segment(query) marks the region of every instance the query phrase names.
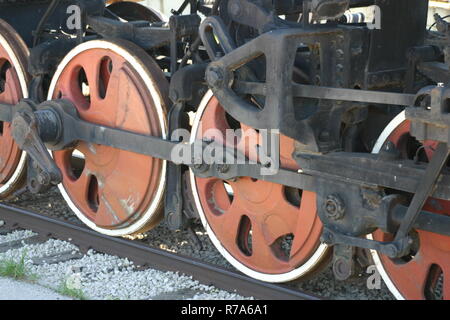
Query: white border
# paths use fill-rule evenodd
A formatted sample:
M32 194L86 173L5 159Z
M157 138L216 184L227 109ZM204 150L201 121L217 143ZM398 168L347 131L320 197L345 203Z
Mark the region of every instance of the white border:
M389 124L384 130L378 139L372 151L373 154L378 154L388 138L394 131L398 127L406 120L405 111L403 111L392 120ZM404 296L400 292L395 285L388 275L383 265L379 255L376 250L370 250L373 259L377 269L387 286L391 293L399 300L405 300ZM372 234L370 234L365 237L370 240L373 240Z
M158 113L159 121L162 131L162 138L167 140L167 121L165 112L162 106L162 101L156 88L157 84L154 81L148 74L148 72L142 62L123 48L114 43L103 40L94 40L82 44L76 47L71 51L67 55L59 65L51 83L47 99L52 100L57 82L68 63L77 55L87 50L94 49L103 49L110 50L123 57L133 66L143 80L151 95L156 107ZM163 161L162 172L157 191L151 203L149 208L142 216L142 217L126 228L113 230L99 227L86 217L82 213L71 200L62 183L58 186L61 193L68 204L81 221L94 230L103 234L116 237L128 235L135 233L142 229L154 216L162 201L165 190L167 161Z
M0 33L0 44L5 50L9 56L16 71L20 84L22 92L22 96L24 99L28 98L29 93L28 92L27 82L25 76L25 72L19 60L7 40ZM15 171L11 177L4 185L0 187L0 195L2 195L9 192L10 190L18 181L25 169L27 155L23 150L19 162Z
M197 190L195 176L192 170L190 170L190 175L192 190L196 206L201 218L202 223L209 236L209 237L217 249L226 259L230 263L238 270L251 277L262 281L274 283L280 283L292 281L303 276L313 269L323 258L327 251L328 247L327 245L322 243L310 259L300 267L290 272L281 274L268 274L255 271L245 266L231 255L221 244L220 240L218 239L209 225L202 207ZM197 132L201 118L209 102L213 96L212 91L208 91L201 103L197 112L192 129L191 138L190 142L192 143L196 140Z

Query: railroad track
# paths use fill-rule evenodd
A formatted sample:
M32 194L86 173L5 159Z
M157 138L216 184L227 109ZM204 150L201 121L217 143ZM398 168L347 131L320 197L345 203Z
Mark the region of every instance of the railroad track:
M166 271L175 271L193 276L193 278L204 284L212 285L220 289L228 291L234 291L244 296L251 296L257 299L270 300L320 300L319 296L291 289L283 285L277 285L261 282L236 272L232 271L200 261L200 260L171 253L150 247L137 241L111 237L103 235L84 227L39 214L31 211L0 204L0 220L5 221L5 227L9 230L20 229L29 229L44 237L70 241L84 250L92 249L104 253L126 258L141 266Z

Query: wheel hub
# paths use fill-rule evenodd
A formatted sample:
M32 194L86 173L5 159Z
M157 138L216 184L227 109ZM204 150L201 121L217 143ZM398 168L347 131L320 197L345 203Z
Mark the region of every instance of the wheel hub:
M251 210L257 207L259 212L263 213L271 210L275 204L271 201L272 197L276 195L276 190L274 190L274 185L263 181L259 181L247 178L243 178L236 183L237 191L242 196L243 200L243 205L250 210Z
M91 143L80 143L76 149L81 152L86 156L92 160L92 165L98 170L104 170L106 176L113 171L117 167L119 159L120 152L121 151L104 146Z

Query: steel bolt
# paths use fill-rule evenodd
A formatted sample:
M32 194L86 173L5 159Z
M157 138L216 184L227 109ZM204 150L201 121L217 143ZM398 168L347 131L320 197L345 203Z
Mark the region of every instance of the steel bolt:
M209 168L209 166L205 164L197 164L193 165L193 168L201 173L206 172Z
M342 258L338 258L333 264L333 270L334 274L337 279L337 280L344 281L350 278L352 274L352 270L351 266L346 260Z
M217 87L221 85L223 83L224 79L224 75L221 69L216 67L211 67L207 73L207 79L210 85Z
M224 165L218 165L218 169L220 173L224 173L223 174L228 172L230 170L230 166L226 164L222 164Z
M343 218L345 214L345 204L341 198L337 195L329 195L326 200L325 203L325 210L328 218L335 220L339 220Z
M332 245L334 241L334 237L332 233L328 231L324 231L322 236L321 239L322 242L329 245Z
M389 256L391 258L396 258L398 255L398 251L397 247L393 244L388 244L387 246L386 244L385 250L384 250L387 256Z
M51 181L51 178L49 173L44 171L40 173L39 174L37 177L37 181L42 185L49 185Z

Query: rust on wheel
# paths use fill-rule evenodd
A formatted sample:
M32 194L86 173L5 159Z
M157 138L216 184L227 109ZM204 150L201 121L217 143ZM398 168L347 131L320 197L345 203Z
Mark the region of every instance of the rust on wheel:
M323 227L316 211L316 193L299 190L268 182L255 180L246 176L233 181L225 181L215 178L196 178L191 171L191 184L198 211L213 243L231 264L244 273L255 278L269 282L285 282L295 280L315 270L327 256L327 246L319 242ZM192 138L214 140L218 143L236 147L250 159L257 159L257 149L261 143L261 134L257 130L250 128L230 117L219 104L218 100L208 93L197 112L192 134ZM294 141L286 137L280 136L280 165L286 169L299 170L291 155L294 150ZM221 138L227 129L240 129L242 134L234 144Z
M415 242L409 255L404 258L393 260L372 250L372 255L379 271L390 290L397 299L450 299L450 237L419 230L414 230L411 234ZM392 142L402 154L403 158L413 159L415 155L419 155L422 161L429 161L432 157L437 143L433 141L425 141L422 145L410 135L410 122L406 120L404 112L394 119L381 135L373 152L377 154L388 141ZM423 209L437 214L450 216L450 201L429 198ZM379 230L368 237L378 241L393 241L393 235L384 233Z
M27 48L23 41L13 28L4 21L0 19L0 102L10 104L17 104L21 99L29 97L27 88L28 78L26 71L26 64L29 53ZM26 169L26 154L20 150L13 140L11 133L11 123L0 122L0 198L6 197L21 187Z
M147 135L167 138L166 114L168 83L156 62L141 49L129 42L96 40L84 43L70 52L60 65L54 77L50 88L49 99L61 98L70 100L75 106L81 119L94 123ZM83 222L95 230L113 236L123 236L145 231L156 225L161 220L161 206L165 185L166 162L159 159L113 148L80 141L75 147L52 154L63 175L63 182L60 186L60 190L71 208Z

